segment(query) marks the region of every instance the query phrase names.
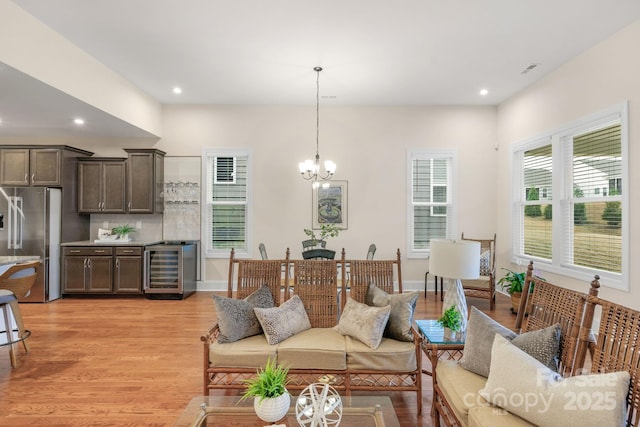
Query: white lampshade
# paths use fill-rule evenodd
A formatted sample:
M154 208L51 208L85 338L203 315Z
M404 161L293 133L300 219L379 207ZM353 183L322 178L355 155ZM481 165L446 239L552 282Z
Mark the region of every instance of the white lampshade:
M480 243L471 241L436 239L431 240L429 263L429 273L435 276L454 279L478 279L480 270Z

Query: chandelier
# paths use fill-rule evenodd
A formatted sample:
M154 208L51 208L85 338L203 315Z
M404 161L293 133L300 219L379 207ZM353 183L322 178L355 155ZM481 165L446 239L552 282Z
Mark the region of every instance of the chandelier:
M303 162L299 163L299 170L303 178L307 180L312 180L312 184L313 188L318 188L320 185L319 180L327 181L331 179L336 169L336 164L330 160L326 160L324 163L324 168L325 172L321 174L320 167L319 144L319 76L322 68L318 66L313 68L317 73L316 113L316 151L315 160L308 159ZM325 188L329 186L329 182L322 184Z

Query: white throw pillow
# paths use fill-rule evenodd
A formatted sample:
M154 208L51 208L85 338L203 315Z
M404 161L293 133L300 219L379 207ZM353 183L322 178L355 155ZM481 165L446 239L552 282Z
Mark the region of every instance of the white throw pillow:
M478 393L489 402L506 410L540 427L563 426L597 427L608 426L623 426L625 422L626 408L626 399L629 388L630 376L628 372L614 372L602 374L584 375L564 378L515 346L502 336L496 333L492 349L490 373L484 388Z

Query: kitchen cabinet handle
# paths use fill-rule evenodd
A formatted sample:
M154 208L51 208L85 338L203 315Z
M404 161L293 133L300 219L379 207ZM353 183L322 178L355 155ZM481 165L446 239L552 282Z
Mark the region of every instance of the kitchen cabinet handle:
M33 173L31 177L31 181L34 182L35 180L35 173Z
M88 260L86 257L83 261L83 265L85 269L88 267Z
M25 183L28 179L28 174L25 174L24 177L24 178Z
M80 253L80 250L69 250L69 253Z
M105 253L105 250L94 250L95 253Z
M116 269L118 269L119 271L120 265L120 261L118 258L116 261Z

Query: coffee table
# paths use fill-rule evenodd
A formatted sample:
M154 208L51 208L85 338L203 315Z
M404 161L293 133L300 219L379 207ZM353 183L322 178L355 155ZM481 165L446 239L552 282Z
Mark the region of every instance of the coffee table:
M253 399L240 401L240 396L200 396L192 399L174 427L189 427L222 426L226 425L260 427L270 424L259 419L255 414L253 407ZM401 427L398 420L389 397L385 396L341 396L343 407L342 420L340 425L354 427ZM296 420L295 408L293 404L298 395L294 395L292 399L292 405L285 419L281 420L278 424L283 424L288 427L295 427L299 426Z

